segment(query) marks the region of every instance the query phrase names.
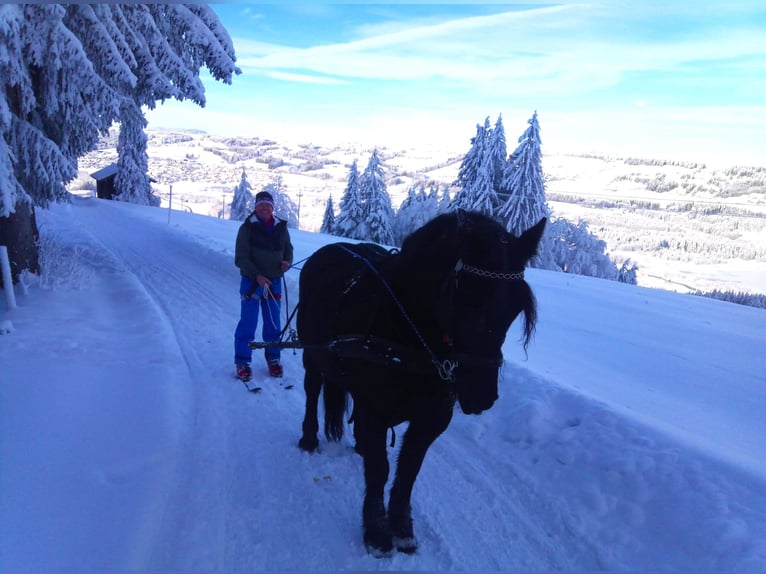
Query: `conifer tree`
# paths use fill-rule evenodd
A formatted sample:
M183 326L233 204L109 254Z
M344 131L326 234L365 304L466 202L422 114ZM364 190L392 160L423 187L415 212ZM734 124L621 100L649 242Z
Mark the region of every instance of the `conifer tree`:
M253 210L254 201L254 197L252 193L252 188L247 178L245 169L243 167L240 183L235 189L230 210L230 220L244 221Z
M424 205L424 220L426 222L440 214L439 187L436 183L432 183L429 188Z
M357 161L354 160L349 170L348 182L340 201L339 208L339 214L336 220L335 234L343 237L360 239L364 239L364 217L360 192L360 179L357 166Z
M114 121L126 124L121 151L132 156L123 160L128 171L116 183L123 199L131 196L137 189L149 190L138 171L144 161L137 156L145 153L145 139L138 136L144 126L134 111L169 98L190 99L204 106L204 88L198 73L204 65L216 79L230 84L232 75L238 72L231 40L213 11L207 5L157 4L0 4L0 131L0 165L12 166L0 176L0 227L11 232L14 241L9 245L14 281L22 269L36 270L27 257L23 262L15 254L30 250L20 245L36 234L33 209L17 210L20 205L45 207L52 201L68 201L65 185L77 175L77 158L92 150ZM143 196L139 201L151 205L151 197ZM22 232L31 228L34 233Z
M510 193L505 203L497 213L508 231L517 236L537 223L541 218L551 216L545 195L542 162L540 130L536 111L528 121L529 126L519 140L519 144L506 164L502 188Z
M274 181L264 186L263 191L267 191L272 195L274 202L274 212L276 216L283 220L287 221L288 227L297 229L299 225L297 205L287 193L281 175L277 175Z
M406 197L402 202L395 214L392 226L392 230L396 245L400 245L405 237L415 229L414 219L418 208L415 189L414 185L408 188Z
M543 265L549 269L556 269L569 273L602 278L612 280L624 280L624 282L635 282L635 276L631 277L631 268L629 264L623 266L623 270L618 270L616 264L611 260L606 252L606 242L597 237L590 231L586 222L580 221L576 224L564 219L556 219L548 225L546 230L547 242L546 252L549 256L554 265Z
M360 196L364 199L363 208L366 215L365 224L366 232L363 238L374 242L392 246L394 242L392 227L394 215L390 197L388 193L380 158L377 149L373 149L367 166L360 179Z
M148 158L146 153L147 139L145 129L147 122L142 112L133 100L125 99L121 108L121 124L117 144L118 160L117 164L118 168L115 178L115 188L118 192L114 199L139 204L154 206L160 206L160 199L152 193L151 185L148 173Z
M336 234L335 229L336 226L335 221L335 217L333 204L332 195L330 195L327 202L326 207L324 214L322 223L319 232L332 235Z
M487 150L490 128L489 116L487 116L483 125L476 124L476 134L471 140L471 147L462 160L457 179L453 184L458 188L449 206L450 211L461 209L470 210L474 202L474 198L472 194L473 186L477 179Z
M469 184L467 196L470 200L468 207L471 211L479 212L491 217L494 216L498 203L498 199L494 187L494 166L492 158L489 154L485 154L475 180Z
M438 202L438 214L440 214L448 212L450 208L452 202L452 198L450 194L450 185L445 185L441 196Z
M505 132L502 120L502 114L500 114L490 134L487 149L487 153L491 160L493 168L493 188L498 197L502 192L503 175L508 153Z

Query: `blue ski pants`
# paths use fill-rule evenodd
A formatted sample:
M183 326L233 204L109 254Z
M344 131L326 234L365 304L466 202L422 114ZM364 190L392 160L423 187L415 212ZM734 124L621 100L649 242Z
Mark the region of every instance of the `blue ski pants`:
M274 280L269 288L270 295L265 298L263 288L259 286L253 289L255 282L246 277L242 277L240 286L241 306L241 316L235 331L234 340L235 364L250 364L252 357L252 350L247 343L254 340L258 321L259 309L262 316L262 337L264 342L278 341L281 333L280 309L281 305L282 285L281 279ZM280 348L272 347L265 350L266 361L280 358Z

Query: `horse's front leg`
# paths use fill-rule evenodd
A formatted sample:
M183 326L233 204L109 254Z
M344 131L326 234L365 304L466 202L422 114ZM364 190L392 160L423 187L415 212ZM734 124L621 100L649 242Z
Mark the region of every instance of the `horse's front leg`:
M401 552L414 553L417 549L418 544L414 532L411 513L411 500L412 490L428 449L435 440L448 426L452 416L452 407L445 404L443 408L438 408L411 420L402 442L396 468L396 473L390 494L388 516L393 545Z
M387 428L382 425L371 424L368 413L357 412L355 423L355 436L363 457L364 465L365 490L362 515L363 521L363 535L365 546L368 552L377 557L384 557L390 555L393 550L392 540L384 500L384 491L389 471L389 465L386 447Z
M318 447L318 402L321 389L323 382L323 375L316 369L309 365L306 360L304 364L305 368L304 385L306 398L305 405L305 413L302 425L302 436L299 441L298 445L303 451L314 452Z

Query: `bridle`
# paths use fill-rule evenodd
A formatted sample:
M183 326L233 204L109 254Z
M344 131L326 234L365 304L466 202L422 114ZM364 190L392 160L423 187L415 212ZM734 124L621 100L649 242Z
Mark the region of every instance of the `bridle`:
M524 270L518 272L506 273L490 271L473 266L464 264L462 259L458 259L454 271L456 273L463 271L485 278L501 280L524 280L525 275Z

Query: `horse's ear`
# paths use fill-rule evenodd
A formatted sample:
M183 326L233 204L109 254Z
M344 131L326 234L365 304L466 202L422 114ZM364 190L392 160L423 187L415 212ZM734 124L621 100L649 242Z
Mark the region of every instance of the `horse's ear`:
M527 260L532 258L537 252L538 246L543 234L547 220L544 216L538 223L521 234L519 238L519 243L520 251Z

